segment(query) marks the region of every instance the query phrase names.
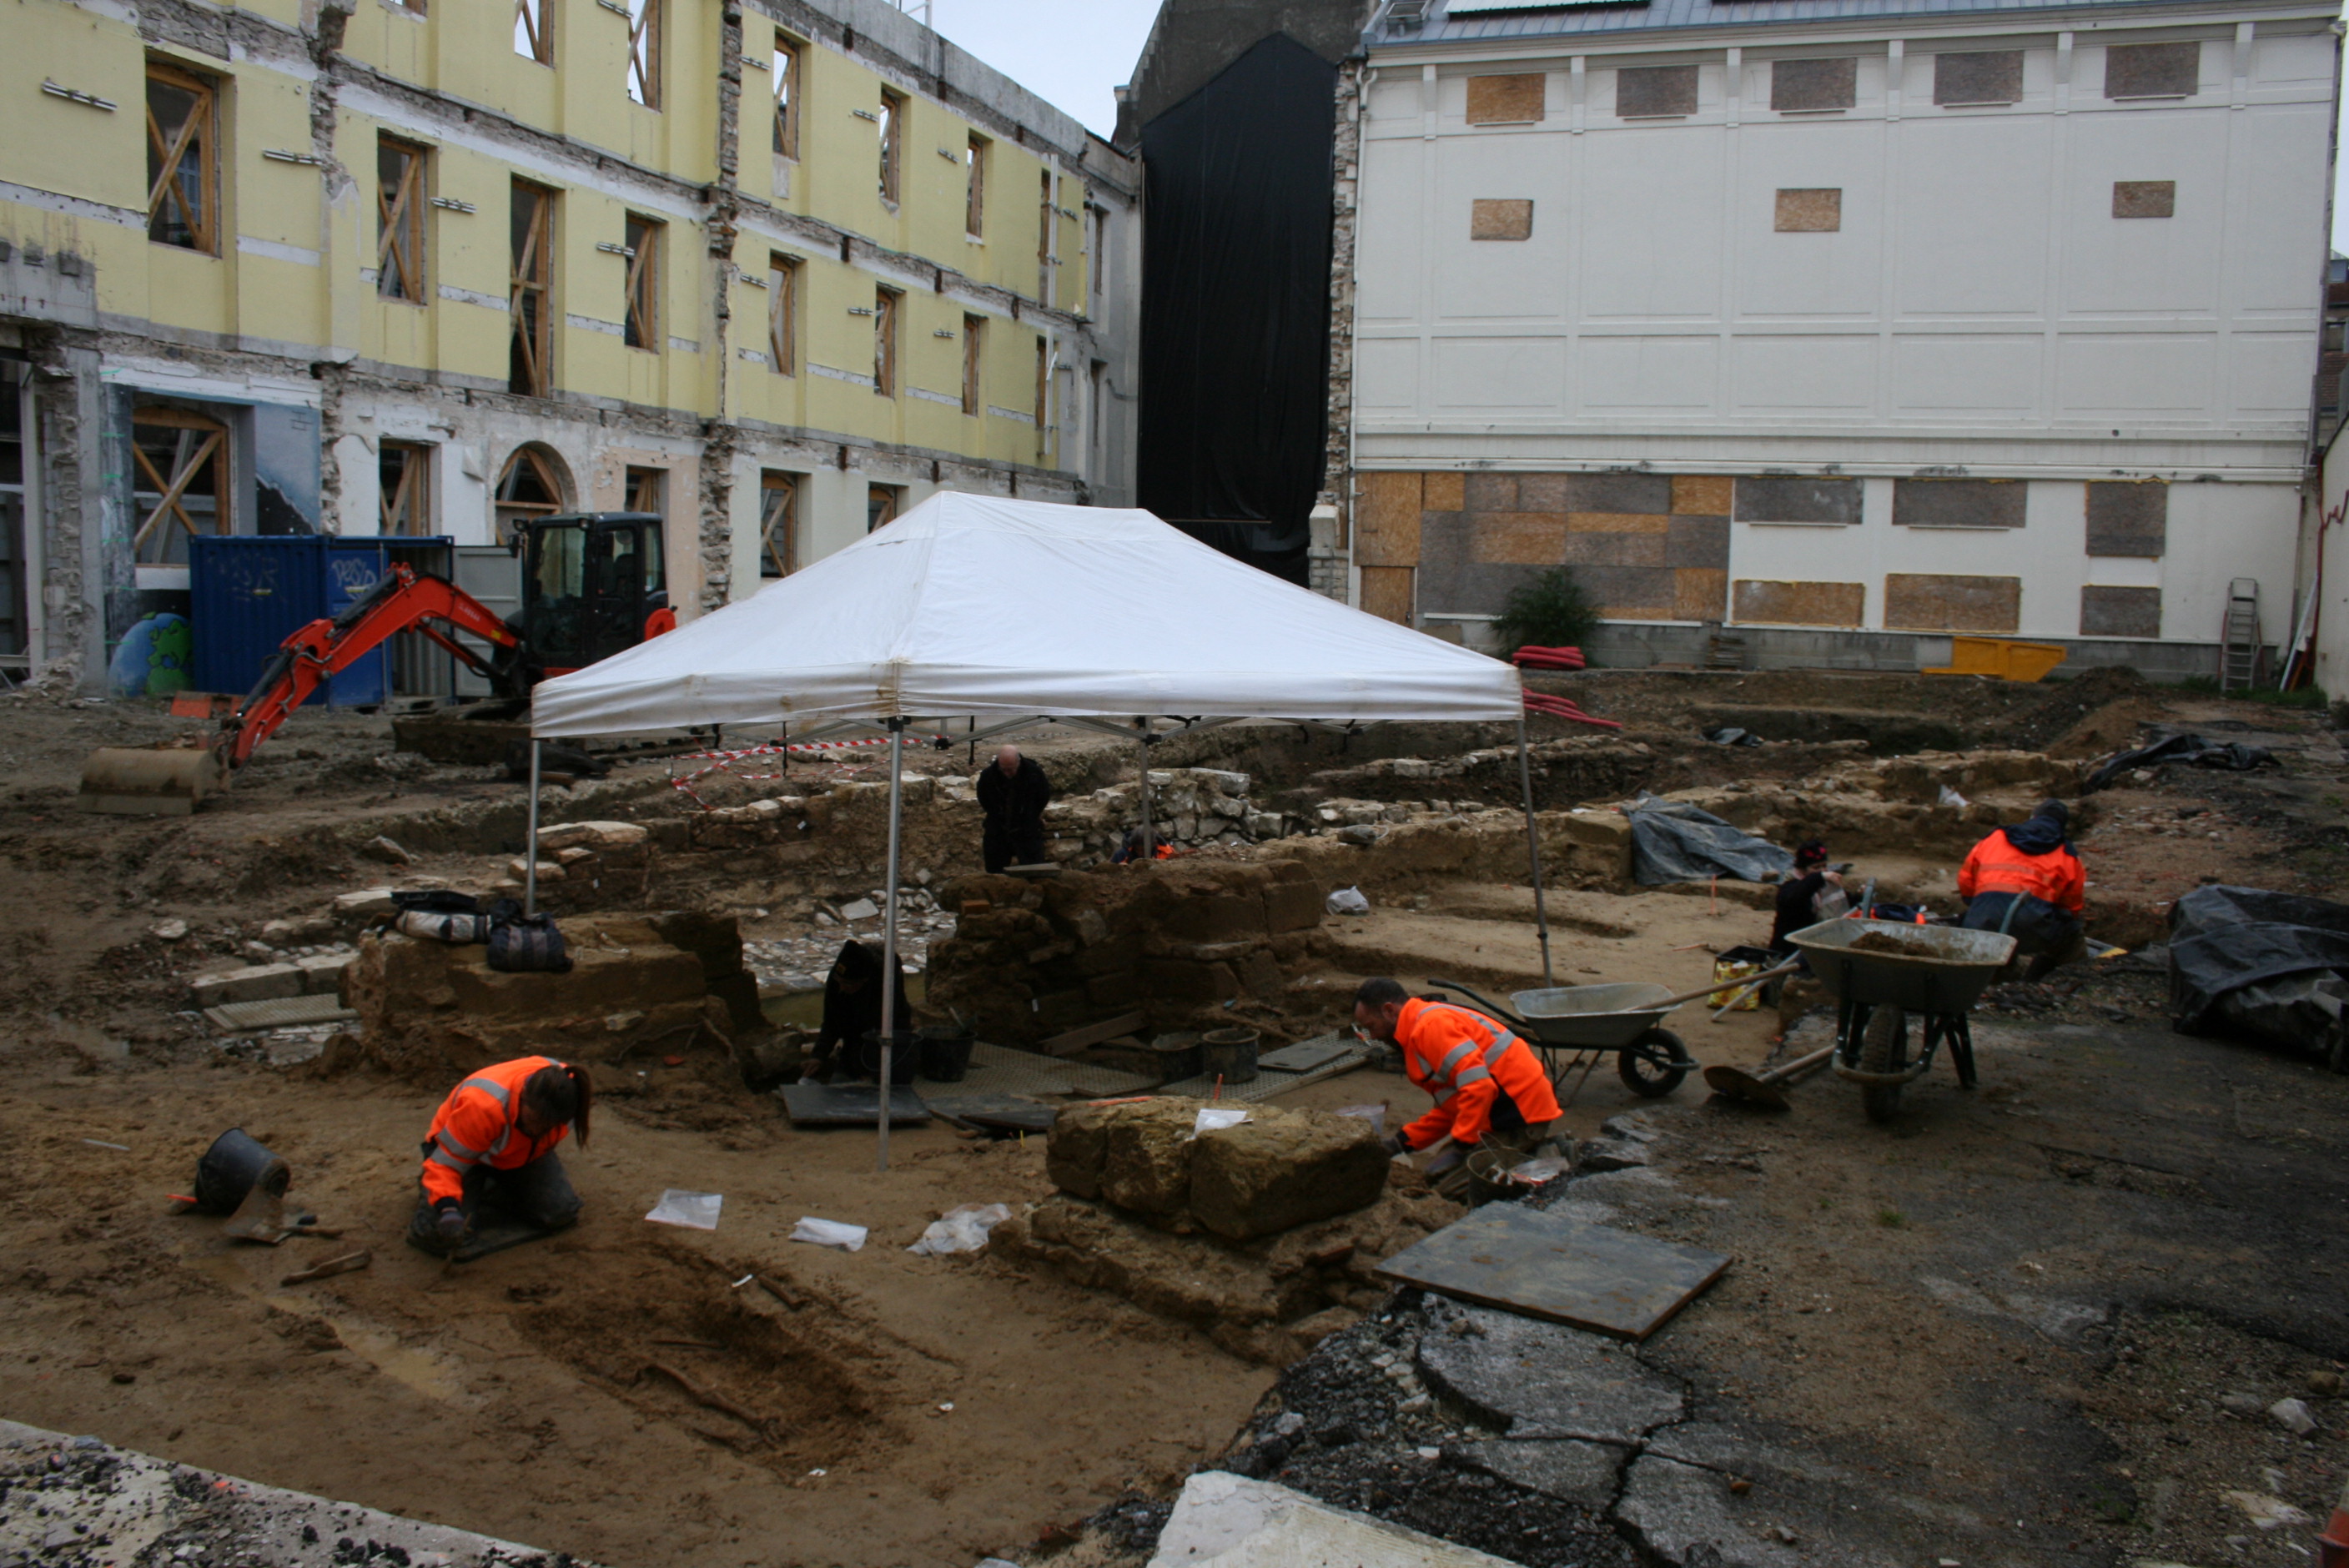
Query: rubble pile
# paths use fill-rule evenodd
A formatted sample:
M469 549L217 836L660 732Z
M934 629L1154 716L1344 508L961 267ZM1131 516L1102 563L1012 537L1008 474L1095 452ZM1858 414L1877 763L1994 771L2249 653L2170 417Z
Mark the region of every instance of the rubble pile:
M1252 1104L1239 1125L1198 1131L1202 1100L1170 1097L1127 1103L1073 1107L1060 1113L1048 1142L1048 1172L1060 1192L995 1228L992 1244L1005 1255L1050 1267L1077 1284L1115 1293L1154 1313L1193 1324L1235 1355L1271 1365L1288 1364L1386 1298L1375 1265L1458 1216L1456 1207L1429 1192L1415 1173L1389 1162L1372 1124L1358 1118Z

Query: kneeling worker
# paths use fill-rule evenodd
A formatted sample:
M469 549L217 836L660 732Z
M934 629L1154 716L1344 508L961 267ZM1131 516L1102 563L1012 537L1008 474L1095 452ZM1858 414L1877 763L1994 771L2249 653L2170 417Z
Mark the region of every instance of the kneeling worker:
M477 1211L485 1205L546 1232L574 1223L582 1204L554 1150L574 1126L583 1149L588 1139L593 1088L585 1068L543 1057L527 1057L481 1068L460 1083L445 1099L429 1126L419 1178L421 1199L408 1236L411 1243L436 1254L452 1253L463 1243Z
M1970 902L1961 923L1968 929L1997 931L2018 938L2017 956L2031 956L2025 978L2035 982L2060 965L2084 955L2085 867L2067 841L2068 809L2058 799L2044 801L2025 822L2001 828L1977 844L1965 860L1958 879L1958 892Z
M1386 1140L1391 1154L1424 1150L1449 1136L1454 1147L1429 1168L1431 1175L1457 1162L1482 1142L1529 1150L1547 1136L1560 1111L1547 1074L1534 1051L1498 1022L1471 1008L1413 998L1396 980L1381 977L1365 980L1357 991L1353 1013L1356 1026L1364 1036L1399 1047L1410 1081L1433 1094L1434 1108Z

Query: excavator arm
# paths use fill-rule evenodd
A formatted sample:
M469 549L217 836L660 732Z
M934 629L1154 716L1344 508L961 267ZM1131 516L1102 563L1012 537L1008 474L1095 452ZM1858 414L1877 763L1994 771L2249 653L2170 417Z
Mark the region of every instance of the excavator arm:
M450 652L507 695L524 696L521 638L487 606L443 578L396 563L372 591L332 617L315 620L287 636L236 712L224 720L212 749L224 768L238 769L326 680L401 632L415 630ZM457 640L451 631L464 631L491 644L495 655L486 660Z

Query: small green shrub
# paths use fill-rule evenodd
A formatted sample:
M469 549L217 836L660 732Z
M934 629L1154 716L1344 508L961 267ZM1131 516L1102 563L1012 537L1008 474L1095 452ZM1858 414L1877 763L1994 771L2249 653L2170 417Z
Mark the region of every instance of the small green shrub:
M1526 645L1581 646L1599 624L1599 614L1568 568L1561 566L1547 570L1512 592L1495 627L1505 656Z

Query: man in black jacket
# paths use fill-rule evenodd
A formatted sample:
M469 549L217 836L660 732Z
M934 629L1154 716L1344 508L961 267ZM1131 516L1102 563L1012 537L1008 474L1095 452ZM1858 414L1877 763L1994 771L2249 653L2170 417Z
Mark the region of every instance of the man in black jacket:
M1046 859L1042 816L1052 797L1051 786L1040 765L1023 757L1017 748L1007 744L999 750L994 764L980 774L975 787L985 815L982 848L986 872L1000 872L1007 865L1036 863Z

